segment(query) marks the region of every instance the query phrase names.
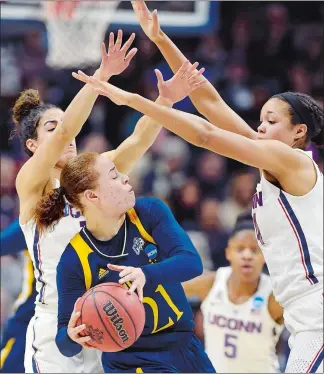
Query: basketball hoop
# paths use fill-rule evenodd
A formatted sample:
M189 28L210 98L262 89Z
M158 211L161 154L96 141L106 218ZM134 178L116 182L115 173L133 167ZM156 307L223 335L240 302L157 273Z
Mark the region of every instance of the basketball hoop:
M48 34L48 53L46 63L51 67L55 69L74 68L84 68L99 64L101 59L100 44L104 40L105 33L110 24L116 8L120 1L116 0L106 1L101 1L95 0L89 1L71 0L69 1L44 1L43 5L45 13L45 22Z

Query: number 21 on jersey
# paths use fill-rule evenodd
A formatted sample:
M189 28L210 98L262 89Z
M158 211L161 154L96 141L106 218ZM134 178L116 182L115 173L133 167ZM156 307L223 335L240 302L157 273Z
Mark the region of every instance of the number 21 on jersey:
M159 308L158 304L154 298L148 297L143 297L143 303L149 305L152 310L153 316L153 328L151 334L157 333L170 327L174 325L174 321L169 315L168 322L164 325L160 326L159 321ZM155 290L155 293L162 298L162 302L166 303L174 313L178 322L180 318L181 318L183 314L174 303L164 287L160 283ZM132 282L126 282L126 283L129 288Z

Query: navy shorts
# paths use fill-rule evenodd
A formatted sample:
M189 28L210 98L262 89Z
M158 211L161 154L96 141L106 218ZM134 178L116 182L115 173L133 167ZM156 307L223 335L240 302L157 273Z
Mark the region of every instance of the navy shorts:
M170 350L166 350L145 352L118 352L115 357L119 360L105 360L103 355L103 366L105 373L118 373L122 372L137 373L214 373L216 372L203 347L197 337L193 335L190 343L184 347L171 348Z
M11 319L8 323L1 341L1 368L0 372L5 373L25 373L24 364L24 359L26 339L26 335L28 324L28 322L23 322Z

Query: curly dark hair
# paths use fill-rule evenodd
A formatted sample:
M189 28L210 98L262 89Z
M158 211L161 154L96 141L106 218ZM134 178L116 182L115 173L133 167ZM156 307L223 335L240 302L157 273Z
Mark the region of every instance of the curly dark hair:
M38 91L33 89L27 89L22 91L13 108L13 121L15 125L15 128L12 133L11 138L17 134L24 149L26 153L30 156L34 154L26 147L26 141L29 139L33 139L37 140L37 128L39 120L45 111L51 108L55 108L55 106L51 104L44 104L40 99Z

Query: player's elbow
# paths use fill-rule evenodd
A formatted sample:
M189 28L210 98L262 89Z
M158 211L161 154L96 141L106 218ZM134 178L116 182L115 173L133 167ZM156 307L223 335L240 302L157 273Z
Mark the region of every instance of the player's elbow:
M203 264L201 258L198 253L194 256L192 256L191 267L192 267L191 272L191 279L195 278L199 276L203 273Z
M208 122L202 119L201 125L202 123L202 125L197 135L197 142L195 145L201 148L207 148L209 143L210 143L210 139L213 135L216 129L217 132L217 128Z

